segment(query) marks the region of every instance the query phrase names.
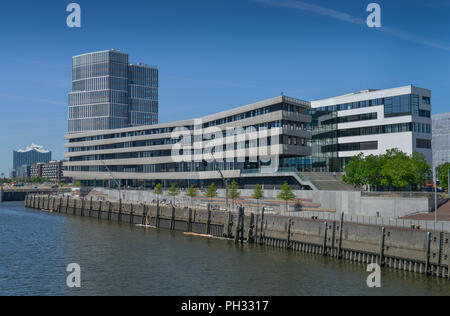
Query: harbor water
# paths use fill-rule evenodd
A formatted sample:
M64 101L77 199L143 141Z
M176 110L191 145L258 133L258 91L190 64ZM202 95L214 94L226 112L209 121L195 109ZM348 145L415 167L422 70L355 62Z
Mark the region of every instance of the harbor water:
M0 205L0 295L157 295L202 296L219 295L236 296L323 295L450 295L450 281L402 271L383 269L381 276L381 288L369 289L365 281L370 273L366 271L367 265L291 251L255 245L235 245L232 241L189 236L179 232L146 228L83 217L49 213L26 209L23 202L7 202ZM65 270L70 263L77 263L81 268L81 288L67 288L66 279L70 273Z

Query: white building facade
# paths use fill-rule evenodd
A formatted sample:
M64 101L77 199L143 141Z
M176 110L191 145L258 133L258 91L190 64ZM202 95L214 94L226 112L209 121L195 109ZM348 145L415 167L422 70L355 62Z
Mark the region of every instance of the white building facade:
M387 150L397 148L410 155L414 152L422 153L430 165L432 165L432 149L431 91L411 85L403 87L383 90L366 90L322 100L312 101L311 106L312 123L313 171L341 171L352 157L362 153L366 156L384 154Z

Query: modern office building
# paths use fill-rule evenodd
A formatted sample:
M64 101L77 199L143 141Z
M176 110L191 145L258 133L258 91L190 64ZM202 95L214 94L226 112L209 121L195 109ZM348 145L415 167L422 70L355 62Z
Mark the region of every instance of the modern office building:
M85 54L73 57L72 91L69 95L69 118L68 129L69 133L78 133L90 131L104 130L156 124L158 120L158 69L141 63L130 65L128 54L114 50L103 51Z
M213 181L220 186L224 178L237 180L241 187L249 187L255 184L280 185L285 182L303 189L320 189L320 184L312 172L341 172L352 157L359 154L370 155L384 154L387 150L397 148L410 155L416 152L422 153L431 166L432 161L431 106L431 91L410 85L386 90L366 90L327 99L310 102L281 96L197 119L165 124L66 135L68 152L65 175L90 185L101 185L107 180L131 186L153 186L160 181L166 186L175 181L185 187L191 184L205 186ZM211 159L205 153L210 153Z
M433 138L432 142L433 158L433 168L435 168L442 164L450 162L450 113L444 113L440 114L432 115L432 132Z
M114 186L116 179L121 185L144 186L153 186L160 181L167 185L174 181L184 188L192 184L203 186L213 182L220 186L224 179L235 179L243 186L253 186L257 183L262 184L281 185L286 181L298 187L311 188L309 183L298 174L298 170L311 154L309 143L312 134L306 129L312 118L307 114L310 107L309 102L282 96L196 119L164 124L66 135L68 153L64 156L69 160L65 165L67 169L64 175L83 182L87 185L102 185L106 179Z
M335 97L311 102L311 110L312 122L310 128L312 135L312 170L317 171L343 171L345 166L352 157L362 152L365 155L372 155L384 154L389 149L397 148L411 155L414 151L424 154L428 163L432 165L431 100L431 91L411 85L404 87L382 90L365 90Z
M21 149L13 152L13 169L16 170L20 167L26 165L32 165L38 163L47 162L51 161L52 155L51 151L46 150L43 146L40 146L33 143L32 145L28 146L24 149Z
M39 177L47 179L54 183L63 182L67 182L68 179L64 177L63 173L65 169L64 165L64 161L51 161L48 163L41 163L35 164L29 167L30 169L30 174L29 178L31 179L35 177Z

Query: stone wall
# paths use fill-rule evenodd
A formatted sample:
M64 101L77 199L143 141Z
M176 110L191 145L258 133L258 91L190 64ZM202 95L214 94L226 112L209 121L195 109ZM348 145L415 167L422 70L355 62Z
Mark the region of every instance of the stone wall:
M188 209L190 208L179 209L172 207L161 207L157 205L97 201L68 197L28 195L25 201L25 207L61 214L84 216L104 220L129 223L133 225L142 225L204 235L212 237L231 238L237 243L245 242L338 258L367 264L376 263L391 268L437 276L450 279L449 266L450 249L449 245L450 233L435 231L424 231L419 229L359 224L344 221L344 216L339 220L325 220L314 217L310 218L291 217L275 215L246 213L241 209L238 213L232 212Z

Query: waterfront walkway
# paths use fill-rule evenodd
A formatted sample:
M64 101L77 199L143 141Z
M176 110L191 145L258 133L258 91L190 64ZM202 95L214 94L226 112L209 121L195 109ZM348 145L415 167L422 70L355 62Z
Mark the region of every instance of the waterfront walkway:
M448 201L448 202L442 205L438 210L438 221L443 221L450 222L450 201ZM423 213L411 215L403 218L401 219L416 220L435 221L435 214L436 213L432 212L430 213Z

